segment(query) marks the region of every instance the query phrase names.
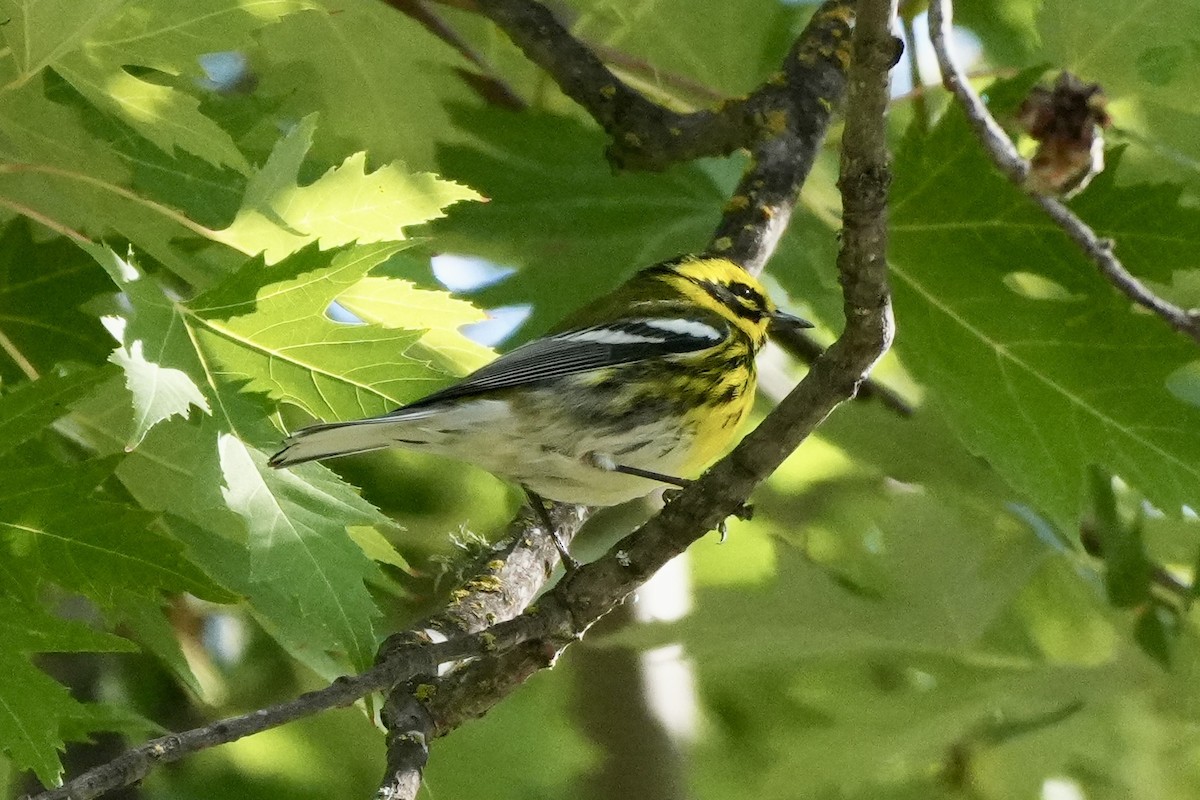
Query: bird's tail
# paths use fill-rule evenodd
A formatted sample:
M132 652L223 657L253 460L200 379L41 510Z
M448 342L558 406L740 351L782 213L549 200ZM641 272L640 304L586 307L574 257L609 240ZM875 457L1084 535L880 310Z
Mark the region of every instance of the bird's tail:
M380 417L353 421L318 424L295 431L284 443L284 447L267 461L271 467L282 468L313 461L382 449L395 444L420 444L424 442L396 438L397 428L403 427L403 422L391 417Z

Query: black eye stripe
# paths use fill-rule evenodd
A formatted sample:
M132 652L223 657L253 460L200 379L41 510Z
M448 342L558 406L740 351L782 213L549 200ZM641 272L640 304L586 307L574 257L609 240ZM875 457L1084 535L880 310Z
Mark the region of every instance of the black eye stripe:
M765 298L756 290L747 284L741 283L731 283L728 289L736 296L753 302L757 306L762 308L765 304Z
M765 300L761 294L746 284L736 283L728 285L719 284L708 281L700 281L699 284L716 300L730 309L738 316L755 321L761 320L765 313ZM746 293L737 290L740 286ZM749 300L750 304L742 301Z

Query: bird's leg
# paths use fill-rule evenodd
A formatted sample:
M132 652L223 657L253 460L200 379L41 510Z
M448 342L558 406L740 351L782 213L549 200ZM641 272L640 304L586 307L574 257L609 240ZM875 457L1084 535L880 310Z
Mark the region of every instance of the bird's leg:
M616 472L659 482L673 486L679 489L685 488L690 485L692 481L652 471L626 465L618 464L613 464L608 470Z
M612 464L611 471L656 481L670 485L675 488L668 489L663 492L664 502L669 503L679 495L683 489L689 486L693 481L626 465ZM732 515L741 520L750 520L753 515L753 505L743 503ZM727 537L727 529L725 519L716 528L720 536L720 542L724 543Z
M546 507L544 499L527 487L523 487L531 506L552 540L559 554L566 572L570 573L579 568L580 564L569 552L565 544L560 537L556 527Z

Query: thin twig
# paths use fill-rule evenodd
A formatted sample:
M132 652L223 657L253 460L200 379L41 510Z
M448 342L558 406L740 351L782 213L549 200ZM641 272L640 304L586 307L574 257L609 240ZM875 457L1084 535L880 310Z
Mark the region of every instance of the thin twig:
M488 103L512 110L523 110L528 105L512 87L500 79L493 65L467 42L447 21L432 11L424 0L382 0L388 5L418 22L429 32L447 44L480 70L482 74L459 70L460 77Z
M658 67L646 59L631 54L621 49L588 40L588 47L607 63L615 66L630 75L636 76L646 83L653 82L661 86L670 86L679 92L686 93L692 102L718 103L725 99L725 95L716 89L684 75Z
M159 737L128 751L112 761L89 770L59 787L35 795L29 800L88 800L143 779L155 766L176 761L192 753L237 740L330 709L350 705L366 695L389 688L416 675L435 673L439 664L480 656L492 651L512 649L523 642L549 634L547 623L562 623L560 618L531 618L519 625L499 626L484 634L466 634L438 643L415 639L405 646L393 648L387 659L359 675L340 678L327 687L278 704L214 722L191 730Z
M946 0L931 0L928 14L929 33L936 54L944 85L957 98L971 126L998 168L1016 185L1023 186L1029 171L1029 165L1020 155L1014 145L987 109L982 100L972 89L967 78L954 60L949 50L951 31L951 18Z
M920 61L915 39L915 30L912 17L908 14L901 14L901 20L906 46L906 52L910 75L911 86L915 89L924 85L920 67ZM923 134L928 131L929 123L929 112L925 94L921 92L912 92L912 112L919 133Z
M977 137L997 168L1012 182L1032 198L1047 214L1081 249L1107 280L1132 301L1160 317L1174 329L1200 342L1200 312L1179 307L1157 296L1127 270L1114 254L1112 241L1100 237L1058 199L1033 192L1026 185L1029 166L970 85L949 50L951 15L949 0L931 0L929 10L930 35L938 60L944 83L958 101Z

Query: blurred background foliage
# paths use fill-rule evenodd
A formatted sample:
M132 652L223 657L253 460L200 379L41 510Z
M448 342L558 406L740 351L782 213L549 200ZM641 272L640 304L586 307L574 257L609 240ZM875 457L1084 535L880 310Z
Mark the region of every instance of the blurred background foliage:
M306 421L374 414L438 387L530 336L652 261L704 246L745 157L681 164L661 174L614 174L602 157L604 135L487 21L463 7L424 4L461 43L455 48L400 10L414 4L373 0L0 0L0 223L0 785L13 797L105 759L144 737L278 701L369 663L378 639L440 606L475 538L496 534L521 503L514 489L471 467L407 453L376 453L278 474L263 465L285 430ZM892 248L899 340L875 375L914 407L907 417L870 400L846 404L756 493L756 517L702 541L490 715L435 743L425 785L433 798L1007 798L1200 798L1200 652L1191 586L1200 549L1200 365L1194 345L1126 303L1029 203L993 173L939 87L918 1L901 5L910 55L894 71ZM1069 69L1104 86L1110 101L1109 170L1072 203L1141 278L1178 303L1200 305L1199 11L1192 0L960 0L955 45L1003 121L1047 70ZM813 7L783 0L561 0L552 9L628 82L674 108L697 108L749 90L772 73ZM382 737L362 710L349 708L273 731L162 768L120 797L367 797L382 775ZM818 321L827 341L839 330L835 127L766 277L780 302ZM652 512L655 498L597 515L576 546L593 556ZM804 373L774 349L761 358L763 413Z

